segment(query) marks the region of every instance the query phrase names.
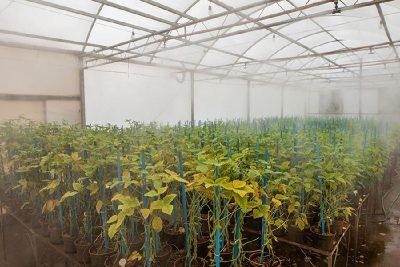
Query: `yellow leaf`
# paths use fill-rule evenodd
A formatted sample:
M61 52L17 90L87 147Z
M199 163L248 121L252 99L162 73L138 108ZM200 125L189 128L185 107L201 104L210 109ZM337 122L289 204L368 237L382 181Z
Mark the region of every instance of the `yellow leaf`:
M99 188L97 184L93 183L92 183L88 186L87 187L87 188L90 192L90 196L91 196L98 192Z
M140 209L140 211L144 219L147 219L149 217L150 213L151 213L149 209Z
M296 209L294 205L292 203L291 205L289 205L288 209L289 215L291 213Z
M287 191L287 185L283 184L280 184L279 187L280 191L284 192L285 194Z
M233 191L239 195L241 196L239 197L243 197L241 198L245 197L248 192L244 190L237 189L233 189Z
M77 161L81 159L80 158L78 152L73 152L71 155L71 157L73 161Z
M282 202L280 200L273 198L271 199L273 200L271 200L276 208L277 208L282 205Z
M134 260L140 261L142 258L141 254L137 251L133 251L129 257L128 260L131 261L136 261Z
M236 188L241 188L245 186L246 184L246 182L245 181L235 180L231 183L233 183L233 187Z
M125 177L130 177L130 171L128 170L123 170L122 176Z
M188 183L189 182L184 179L178 176L172 176L173 179L178 182L184 183Z
M96 210L99 215L103 206L103 202L101 200L97 200L99 201L96 203Z
M56 205L56 201L55 201L51 199L49 200L44 204L42 209L42 213L49 213L53 211Z
M71 185L73 185L73 189L76 191L80 192L83 188L82 184L75 182Z
M157 232L161 232L162 228L163 228L163 224L162 220L159 216L155 216L152 221L152 228Z

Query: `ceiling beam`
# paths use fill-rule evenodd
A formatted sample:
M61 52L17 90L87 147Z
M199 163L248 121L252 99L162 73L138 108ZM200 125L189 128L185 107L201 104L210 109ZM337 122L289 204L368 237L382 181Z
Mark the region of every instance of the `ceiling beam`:
M138 0L140 1L151 5L161 9L169 12L191 20L196 20L198 19L194 17L187 14L187 11L183 12L180 11L172 8L168 6L162 4L158 2L151 0Z
M277 30L273 29L272 27L268 27L264 24L255 20L249 16L240 12L236 12L236 14L247 19L247 20L252 22L259 26L260 27L265 27L265 29L277 35L293 44L294 44L301 47L314 54L318 54L318 52L313 49L294 39L284 34L283 34ZM222 2L218 0L209 0L212 2L227 10L232 10L231 6L227 5ZM339 67L341 67L341 66L332 60L323 56L321 56L321 58ZM300 10L301 13L304 10ZM354 71L346 70L352 72Z
M133 24L121 21L115 19L102 16L90 13L80 10L65 6L50 2L49 2L42 0L23 0L25 1L57 9L65 11L79 15L92 18L97 19L122 26L134 29L143 31L148 33L152 33L156 31L152 30L140 26L134 25Z
M149 14L130 8L113 2L106 0L90 0L110 7L115 8L119 10L127 12L131 14L137 15L143 17L159 22L169 25L177 25L177 23L172 22L162 18Z
M104 47L102 46L97 44L85 42L76 41L59 38L50 37L39 35L27 33L24 33L15 31L0 29L0 33L3 34L11 35L29 38L44 40L55 42L72 44L77 45L83 46L85 45L94 47L99 48Z
M387 25L385 17L382 11L381 7L379 3L377 3L376 6L377 9L381 20L381 22L385 30L386 35L389 41L390 42L397 59L399 59L399 56L396 48L394 47L390 32Z
M120 46L146 39L154 37L158 35L162 35L167 34L172 31L191 26L210 20L225 16L230 14L233 12L224 11L226 12L223 12L208 16L203 18L197 19L193 19L192 21L185 23L163 30L157 31L153 33L144 35L140 37L135 38L115 44L111 46L106 47L105 49L100 49L93 52L98 53L107 50L112 50ZM261 1L259 1L248 5L242 6L234 10L244 10L256 7L262 5L266 5L265 0ZM157 41L160 42L164 41L164 37L163 39Z
M323 16L332 13L331 9L326 11L319 12L305 16L290 19L269 24L262 26L258 26L242 30L240 30L221 35L202 39L178 45L150 51L140 54L143 55L147 55L157 53L162 51L166 51L175 49L187 46L188 44L193 45L202 43L210 41L221 38L225 38L236 35L258 30L262 30L266 28L273 27L286 24L317 17ZM394 1L392 0L377 0L375 1L371 1L345 7L342 8L342 12L345 11L356 9L373 5L378 1L381 2L379 3ZM126 50L126 52L140 48L144 46L148 45L147 43L146 45L142 45ZM137 58L141 56L140 55L138 56L131 56L124 58L127 59ZM116 54L112 54L107 56L102 56L104 60L109 56L113 56ZM98 65L105 65L111 63L102 63ZM321 56L317 52L315 55ZM154 42L149 43L157 43L158 41ZM123 61L124 59L119 60ZM235 12L232 10L234 14Z
M384 49L390 47L390 42L384 42L382 43L378 43L378 44L362 46L350 48L346 48L334 50L329 51L317 54L309 54L297 56L289 57L285 57L275 58L263 60L257 60L246 62L242 62L235 64L237 65L241 65L245 64L249 65L254 64L258 64L268 62L279 62L292 61L298 59L302 59L316 57L320 57L320 55L326 56L339 54L356 52L369 50L372 49ZM397 40L392 42L394 46L399 46L400 44L400 40ZM214 68L233 66L232 65L234 64L227 64L223 65L220 65Z
M82 50L82 52L84 52L87 46L87 44L93 29L95 24L97 20L97 18L94 18L91 24L87 34L85 38L85 45L83 45ZM104 4L101 4L98 9L96 13L96 15L99 15L104 6Z
M220 26L212 28L179 34L174 36L170 35L167 39L165 36L161 39L157 39L151 42L131 48L130 50L144 47L153 44L166 41L172 39L176 39L187 38L194 35L203 34L215 31L218 31L231 28L236 26L240 26L246 24L253 23L245 20L234 23ZM323 0L325 1L315 3L308 5L295 9L291 9L290 11L280 12L266 16L262 16L262 20L269 19L288 14L288 13L295 12L309 8L313 7L330 2L330 0ZM238 31L221 35L214 36L205 40L208 41L216 40L222 37L228 37L233 35L238 34L249 32L257 29L251 28L247 30ZM240 11L244 8L238 8L229 10L218 14L227 14L225 13L233 14ZM150 34L151 35L147 35L130 40L134 42L147 38L154 36ZM123 42L112 46L107 49L112 49L121 45L124 45L130 42ZM267 2L269 3L267 4L283 1L281 0L272 0ZM196 22L188 23L192 25L203 21L202 19ZM182 27L171 27L170 31L177 29ZM113 53L109 56L116 56L121 53ZM215 15L213 16L208 16L209 20L213 19ZM100 49L94 52L101 52L105 50ZM201 41L196 41L197 44ZM181 24L182 26L186 24ZM103 57L107 58L107 56Z

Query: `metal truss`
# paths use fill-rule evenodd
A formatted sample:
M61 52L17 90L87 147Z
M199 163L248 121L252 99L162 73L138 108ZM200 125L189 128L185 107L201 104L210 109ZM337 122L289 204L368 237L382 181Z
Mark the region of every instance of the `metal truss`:
M200 0L192 0L184 10L178 10L154 0L138 0L152 7L174 15L173 19L141 10L119 4L110 0L89 0L99 4L96 14L86 11L55 3L49 0L21 0L54 9L91 19L91 23L84 40L80 41L70 40L22 32L0 29L1 34L13 35L28 38L46 40L51 42L73 44L81 47L79 54L84 59L84 68L93 68L119 62L127 62L146 65L161 66L173 69L179 72L192 71L213 76L219 79L233 78L269 83L278 75L282 73L298 73L299 77L312 80L316 79L330 82L336 79L315 71L320 70L338 71L350 73L353 77L362 75L357 68L357 62L343 64L338 62L338 58L332 58L333 55L354 56L355 61L360 61L360 52L391 48L394 55L393 59L384 59L363 64L379 65L394 64L400 61L397 48L400 44L400 40L393 40L381 4L394 0L372 0L361 2L355 0L351 3L341 1L340 12L345 13L349 11L371 6L375 6L379 14L380 22L384 29L388 42L351 48L315 19L331 14L334 10L333 0L322 0L302 5L296 5L295 0L264 0L252 2L241 6L229 6L222 0L209 0L210 4L216 5L224 11L199 18L189 15L190 10L196 6ZM128 28L132 31L132 39L106 46L90 42L93 28L100 20L105 22ZM239 54L217 46L218 42L224 38L250 33L255 31L266 31L263 35L251 43ZM278 36L288 42L266 58L261 60L248 56L249 52L258 44L270 36ZM110 8L144 18L164 27L161 31L155 27L147 27L113 17L102 15L104 7ZM204 50L204 54L195 62L180 60L159 55L160 53L171 50L178 50L189 46L196 47ZM302 21L309 21L320 30L301 37L294 38L282 32L286 27ZM233 57L232 63L211 66L204 63L205 59L210 50ZM302 43L306 38L324 32L328 38L322 42L313 46ZM290 8L285 9L281 7L282 11L266 15L262 11L273 5L284 1L289 4ZM295 56L287 57L276 57L281 52L294 46L299 47L304 50ZM322 52L317 52L318 48L331 43L337 43L340 49ZM239 66L250 66L257 63L257 72L252 73ZM308 59L295 68L290 67L290 63L304 59ZM171 65L158 63L153 63L154 59L175 63ZM228 16L236 16L236 21L225 23ZM261 71L263 65L271 67L273 71ZM211 22L222 18L224 22L217 24ZM317 59L321 59L318 66L311 66ZM296 80L287 79L284 83L295 82ZM316 7L320 11L312 12ZM214 26L205 28L205 24ZM172 45L167 43L173 39Z

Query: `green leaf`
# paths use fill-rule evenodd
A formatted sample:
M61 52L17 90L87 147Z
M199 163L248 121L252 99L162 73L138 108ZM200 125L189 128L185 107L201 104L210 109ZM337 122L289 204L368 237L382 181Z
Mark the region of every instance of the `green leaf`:
M114 215L110 217L107 222L109 224L116 222L118 218L117 215Z
M79 193L76 191L69 191L67 192L61 197L60 202L62 202L66 199L70 197L74 196Z
M150 197L155 197L159 195L159 194L156 190L152 190L148 192L143 196Z
M200 172L201 173L207 173L208 171L208 166L206 165L199 165L196 167L196 171Z
M164 205L162 208L162 212L168 215L171 215L173 211L173 205L167 204L169 205Z

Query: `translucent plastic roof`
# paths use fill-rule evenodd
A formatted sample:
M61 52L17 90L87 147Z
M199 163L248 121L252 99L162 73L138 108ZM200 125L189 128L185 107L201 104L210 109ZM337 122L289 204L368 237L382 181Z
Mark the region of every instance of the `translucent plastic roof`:
M399 51L400 41L400 0L343 0L338 2L336 8L334 1L318 0L174 0L0 0L0 44L39 47L77 53L83 56L85 68L93 68L118 62L128 62L172 68L178 71L195 71L219 78L240 78L262 83L291 84L310 81L356 83L355 77L369 77L374 86L381 81L388 83L397 83L400 75Z

